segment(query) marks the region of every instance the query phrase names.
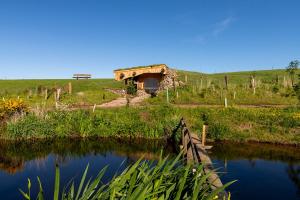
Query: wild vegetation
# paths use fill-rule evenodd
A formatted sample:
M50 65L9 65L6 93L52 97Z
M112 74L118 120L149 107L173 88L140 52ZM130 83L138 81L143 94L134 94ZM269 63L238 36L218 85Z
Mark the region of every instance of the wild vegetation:
M299 81L298 84L295 85L294 88L295 91L299 101L300 103L300 73L298 76Z
M62 199L60 200L87 199L122 199L126 200L143 199L159 199L164 200L170 199L174 200L187 199L195 200L198 199L209 200L218 199L218 195L228 186L234 182L227 183L222 187L212 191L211 186L207 180L210 174L203 174L203 165L199 165L194 168L190 165L185 166L179 159L181 155L172 161L168 160L167 158L161 159L156 163L148 162L143 162L141 158L135 163L127 168L120 174L113 177L107 184L100 182L105 173L106 168L102 169L94 179L87 179L88 165L83 174L80 182L78 188L75 188L75 183L71 180L70 185L64 186L61 192L60 179L60 172L58 166L56 169L55 182L53 194L53 199L55 200ZM20 190L26 200L37 199L44 199L44 189L39 178L38 177L39 188L39 192L36 197L31 197L30 191L31 187L31 180L28 178L28 193ZM224 199L230 199L230 194L228 198L224 197Z
M25 113L29 111L28 107L27 106L23 101L22 99L11 99L5 100L0 101L0 117L1 121L12 116L12 115Z
M5 131L1 134L1 138L12 139L47 138L58 137L86 137L97 136L106 137L110 136L121 137L126 137L161 138L169 136L181 117L184 117L193 132L200 134L204 123L209 124L209 138L215 140L252 141L295 144L300 144L300 109L296 107L292 108L226 108L219 109L207 108L181 108L170 105L164 105L160 106L156 106L133 108L98 109L93 112L91 110L63 111L52 111L39 116L33 113L23 116L18 120L7 121Z

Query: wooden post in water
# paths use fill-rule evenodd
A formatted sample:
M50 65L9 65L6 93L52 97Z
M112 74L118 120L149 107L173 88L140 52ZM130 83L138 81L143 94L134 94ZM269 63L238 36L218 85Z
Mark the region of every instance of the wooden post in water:
M72 94L72 83L70 81L68 84L68 93L71 94Z
M202 134L202 145L205 146L206 138L206 133L207 125L203 125Z
M183 149L183 153L186 154L187 152L187 147L186 143L184 130L182 128L182 141Z

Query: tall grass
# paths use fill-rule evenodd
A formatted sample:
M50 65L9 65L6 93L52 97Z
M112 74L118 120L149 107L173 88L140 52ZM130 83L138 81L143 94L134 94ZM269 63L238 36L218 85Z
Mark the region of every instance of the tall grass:
M38 116L30 114L16 121L11 121L7 123L7 127L0 136L8 139L60 137L85 137L96 136L107 137L111 136L120 137L129 137L158 138L167 137L172 130L178 123L181 117L184 117L191 130L196 133L200 134L204 123L208 124L208 139L243 141L256 141L278 143L300 144L300 109L296 107L283 109L279 108L229 108L225 109L203 108L179 108L174 106L163 105L165 106L157 106L134 108L99 109L94 112L81 110L66 112L68 111L56 111L49 112L44 116Z
M209 200L221 198L222 193L232 182L226 184L222 187L212 191L210 183L207 181L210 174L203 174L203 165L195 166L195 168L189 165L187 166L183 165L179 160L181 155L180 154L172 161L166 158L158 160L158 163L146 162L141 159L132 165L128 167L118 175L117 174L106 184L102 183L101 180L105 173L106 168L102 169L94 179L91 178L87 179L87 174L89 166L86 167L78 187L76 189L74 181L70 181L70 185L64 186L62 191L60 185L60 172L58 167L56 168L55 183L53 194L53 199L56 200L91 199L89 200L98 199L109 200L118 199L131 200L154 199L165 200L170 199L174 200L189 199L194 200L198 199ZM30 191L31 187L31 181L28 179L28 191L26 192L20 190L24 198L28 200L35 199L44 199L44 189L39 178L38 177L39 188L39 192L36 197L31 197ZM224 196L224 199L230 199L230 194L229 197Z

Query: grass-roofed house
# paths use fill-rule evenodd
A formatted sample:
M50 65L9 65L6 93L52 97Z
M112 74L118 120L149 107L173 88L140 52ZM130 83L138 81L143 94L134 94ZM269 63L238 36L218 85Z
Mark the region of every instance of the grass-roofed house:
M141 66L114 70L115 80L120 81L125 81L125 84L134 84L137 90L144 90L148 93L154 93L161 88L161 84L165 77L168 73L169 69L166 64L155 64L157 65Z

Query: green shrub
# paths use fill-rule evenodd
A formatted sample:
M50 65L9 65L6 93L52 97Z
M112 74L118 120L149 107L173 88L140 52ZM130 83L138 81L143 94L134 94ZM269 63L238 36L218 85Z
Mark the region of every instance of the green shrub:
M273 85L272 92L276 94L279 92L279 88L278 85L275 85L274 87Z
M136 85L132 83L130 83L127 85L127 89L126 87L127 94L134 95L136 95L137 91Z

